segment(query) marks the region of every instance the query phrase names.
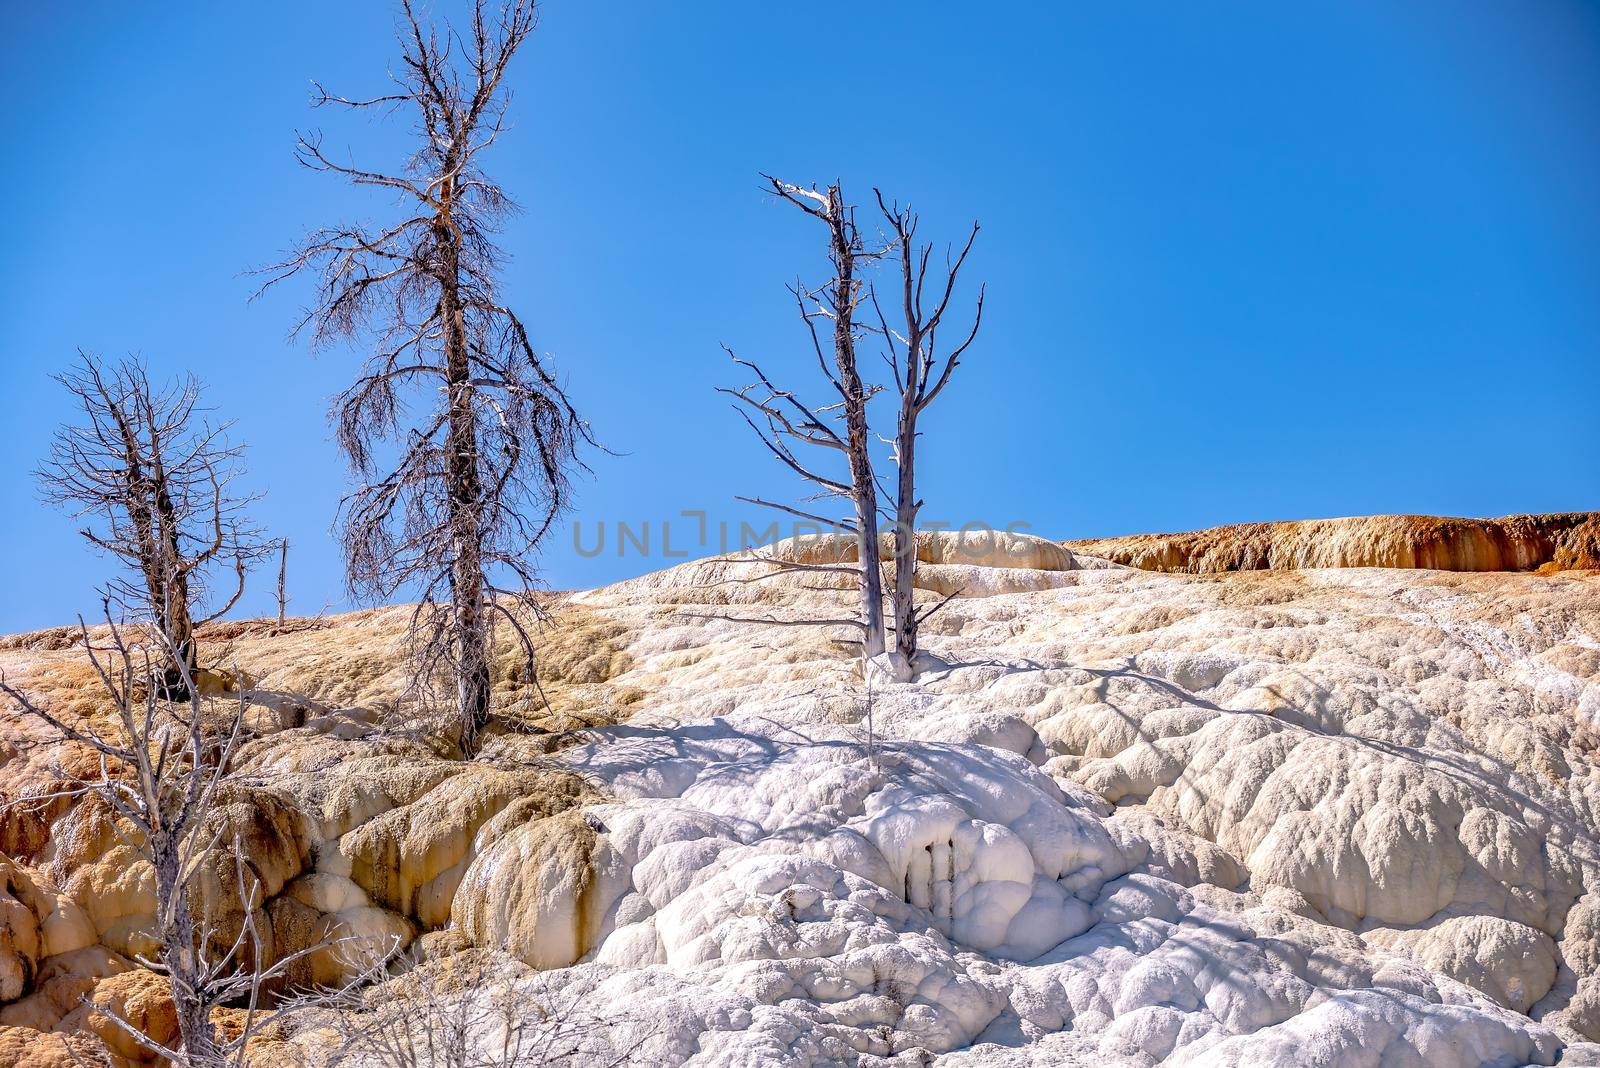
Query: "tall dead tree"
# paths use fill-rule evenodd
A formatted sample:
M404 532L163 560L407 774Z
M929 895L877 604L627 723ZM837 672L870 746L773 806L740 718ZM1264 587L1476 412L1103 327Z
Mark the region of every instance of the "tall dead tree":
M984 287L980 286L969 328L941 351L938 334L952 301L959 275L980 230L975 221L958 255L947 251L940 277L928 285L932 245L916 245L917 214L886 202L881 192L875 190L877 201L891 231L898 269L897 320L901 325L892 328L873 291L872 300L899 401L893 445L893 459L898 468L894 502L893 555L896 567L893 596L895 647L891 660L893 673L900 682L915 679L919 625L937 606L919 614L914 601L916 558L915 526L923 502L917 495L915 475L919 419L944 389L964 354L975 339L982 319Z
M314 952L355 946L356 939L324 939L269 961L270 941L258 925L264 893L227 814L233 756L245 737L243 701L204 700L173 648L173 636L154 626L123 628L107 612L107 626L92 631L80 621L79 638L107 701L107 714L93 722L53 708L0 677L0 689L23 715L46 726L54 742L85 747L95 759L88 778L61 771L66 788L33 802L70 798L111 824L114 833L150 871L156 905L149 934L156 947L154 958L137 957L139 964L165 977L176 1013L180 1041L177 1050L109 1007L94 1008L152 1055L189 1068L242 1068L248 1043L268 1021L338 996L333 990L306 997L279 1009L268 1006L266 992L300 960ZM352 982L369 981L393 952L390 944L348 955L361 963ZM186 698L177 704L165 700L159 680L164 660L177 664ZM226 1006L246 1009L241 1028L226 1036L216 1025L213 1011Z
M867 405L874 391L867 389L858 370L856 348L861 336L854 318L867 293L858 267L881 253L866 250L856 225L854 207L845 202L838 182L824 190L806 189L764 175L775 194L824 224L833 276L819 287L808 288L799 283L791 287L822 375L838 399L823 407L810 407L792 391L776 387L757 363L732 357L756 376L756 382L738 389L719 389L736 400L741 414L764 445L784 466L817 488L815 499L840 497L852 502L853 520L826 517L759 498L738 498L849 532L856 538L856 566L786 563L779 570L855 571L858 575L863 653L870 658L886 650L881 573L878 557L878 490L871 462ZM847 472L843 477L820 472L794 452L797 444L843 455ZM831 338L825 346L823 324Z
M109 365L98 357L80 352L81 366L56 378L70 393L82 419L58 431L48 460L36 472L44 500L88 521L80 532L91 544L123 563L132 575L113 580L107 592L123 608L148 607L155 627L170 638L165 683L177 697L198 669L195 629L231 610L243 593L247 568L264 551L257 532L247 524L243 511L254 498L237 494L231 487L242 472L242 450L224 440L230 423L207 424L198 380L188 375L161 389L152 385L145 365L134 357Z
M336 399L332 414L338 439L361 484L342 502L340 523L349 585L355 594L385 599L406 588L419 596L412 631L422 685L444 670L453 681L461 749L471 757L490 712L491 615L498 610L528 643L513 608L537 614L533 554L569 500L569 475L590 432L500 292L496 225L514 207L480 162L504 128L510 94L504 83L507 68L538 22L532 0L510 0L495 10L478 0L465 33L433 29L403 0L396 92L368 99L348 100L317 87L313 105L410 113L417 149L402 167L384 172L335 161L316 133L299 137L297 159L308 168L391 193L401 203L397 222L377 227L343 226L314 231L288 259L272 268L268 285L306 271L317 278L316 299L300 323L317 345L368 337L374 347L357 382Z

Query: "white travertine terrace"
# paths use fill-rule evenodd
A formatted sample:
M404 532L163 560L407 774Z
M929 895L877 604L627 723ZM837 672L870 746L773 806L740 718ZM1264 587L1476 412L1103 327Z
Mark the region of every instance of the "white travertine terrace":
M1373 568L1194 576L1136 571L1040 544L1032 555L926 553L927 602L959 592L927 625L928 664L916 685L854 662L833 633L724 619L840 614L850 602L813 573L739 583L768 565L703 561L570 598L606 663L572 675L561 702L613 709L574 736L498 734L475 766L442 759L412 740L373 733L370 713L397 684L403 613L384 609L278 637L240 637L235 652L266 715L290 695L312 711L302 726L266 726L244 755L260 781L240 804L271 815L260 848L285 946L324 917L353 930L399 934L425 970L474 945L518 960L526 987L606 1017L607 1033L649 1064L1250 1065L1497 1065L1594 1063L1600 1029L1600 734L1600 574L1470 574ZM0 1026L59 1027L36 977L73 953L126 958L142 903L137 881L84 843L67 814L43 844L15 850L0 961ZM71 651L0 652L9 674L45 681ZM17 756L16 775L39 775L38 760Z

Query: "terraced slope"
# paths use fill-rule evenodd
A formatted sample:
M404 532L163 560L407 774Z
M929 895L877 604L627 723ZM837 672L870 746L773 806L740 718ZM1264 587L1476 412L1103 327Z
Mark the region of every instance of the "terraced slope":
M402 973L371 997L370 1010L427 992L429 1005L493 1007L508 987L539 1004L570 1063L873 1065L1498 1065L1595 1063L1600 1019L1600 574L1475 574L1376 568L1196 575L1138 570L1081 555L996 544L987 559L929 549L925 582L927 603L958 593L926 626L931 656L917 684L895 684L826 629L775 627L752 621L838 615L849 603L819 572L742 582L770 565L699 561L562 601L547 639L550 710L530 692L508 648L498 684L510 717L472 765L447 758L384 710L401 689L401 610L325 620L279 636L245 626L227 633L259 733L239 758L254 780L235 805L273 896L266 909L285 949L318 925L397 936L409 945ZM26 1029L79 1033L91 1024L71 993L107 998L138 977L141 881L103 842L92 812L64 807L8 827L0 1050L26 1047ZM0 650L0 669L60 701L86 701L73 648L48 636ZM313 1026L260 1041L257 1064L320 1064L333 1032ZM17 743L0 770L13 797L50 780L52 760Z

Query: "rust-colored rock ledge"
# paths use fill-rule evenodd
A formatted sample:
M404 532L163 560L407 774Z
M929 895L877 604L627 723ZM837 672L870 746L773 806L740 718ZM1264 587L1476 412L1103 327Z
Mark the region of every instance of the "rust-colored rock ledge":
M1481 519L1411 515L1388 515L1230 525L1183 533L1137 535L1064 542L1068 548L1145 570L1199 574L1236 571L1360 567L1419 568L1453 571L1556 571L1600 568L1600 511Z

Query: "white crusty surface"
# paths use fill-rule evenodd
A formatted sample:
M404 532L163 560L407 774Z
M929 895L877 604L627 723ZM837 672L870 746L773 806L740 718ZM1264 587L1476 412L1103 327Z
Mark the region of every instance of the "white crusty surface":
M1600 1036L1600 763L1600 574L1468 574L1372 568L1210 575L1150 573L1046 552L993 551L987 558L929 549L924 605L955 594L924 626L928 658L920 681L904 686L850 658L844 631L747 622L849 613L823 571L742 583L768 566L699 562L571 598L607 661L572 698L625 710L553 750L548 735L498 734L472 769L363 732L360 712L393 682L370 632L400 625L381 613L363 623L359 685L315 678L316 641L343 642L339 626L286 652L240 644L261 690L329 695L313 723L256 741L247 756L305 817L303 870L283 894L351 925L421 932L440 929L533 966L521 982L555 1002L604 1017L606 1042L651 1065L1247 1065L1452 1066L1595 1063L1586 1041ZM19 931L42 907L15 888Z
M861 673L812 632L701 618L824 615L832 595L725 583L727 564L690 564L579 598L628 622L630 671L615 680L648 694L633 719L556 758L594 778L615 801L586 810L611 848L605 920L594 950L562 980L616 993L659 1033L662 1063L848 1063L924 1050L962 1064L1553 1064L1565 1043L1596 1035L1600 1011L1595 804L1600 798L1592 723L1600 711L1600 578L1588 573L1492 576L1373 569L1192 577L1101 567L1044 571L1008 584L1006 568L940 563L931 603L966 569L971 581L929 624L930 669L911 687L872 672L872 737Z

